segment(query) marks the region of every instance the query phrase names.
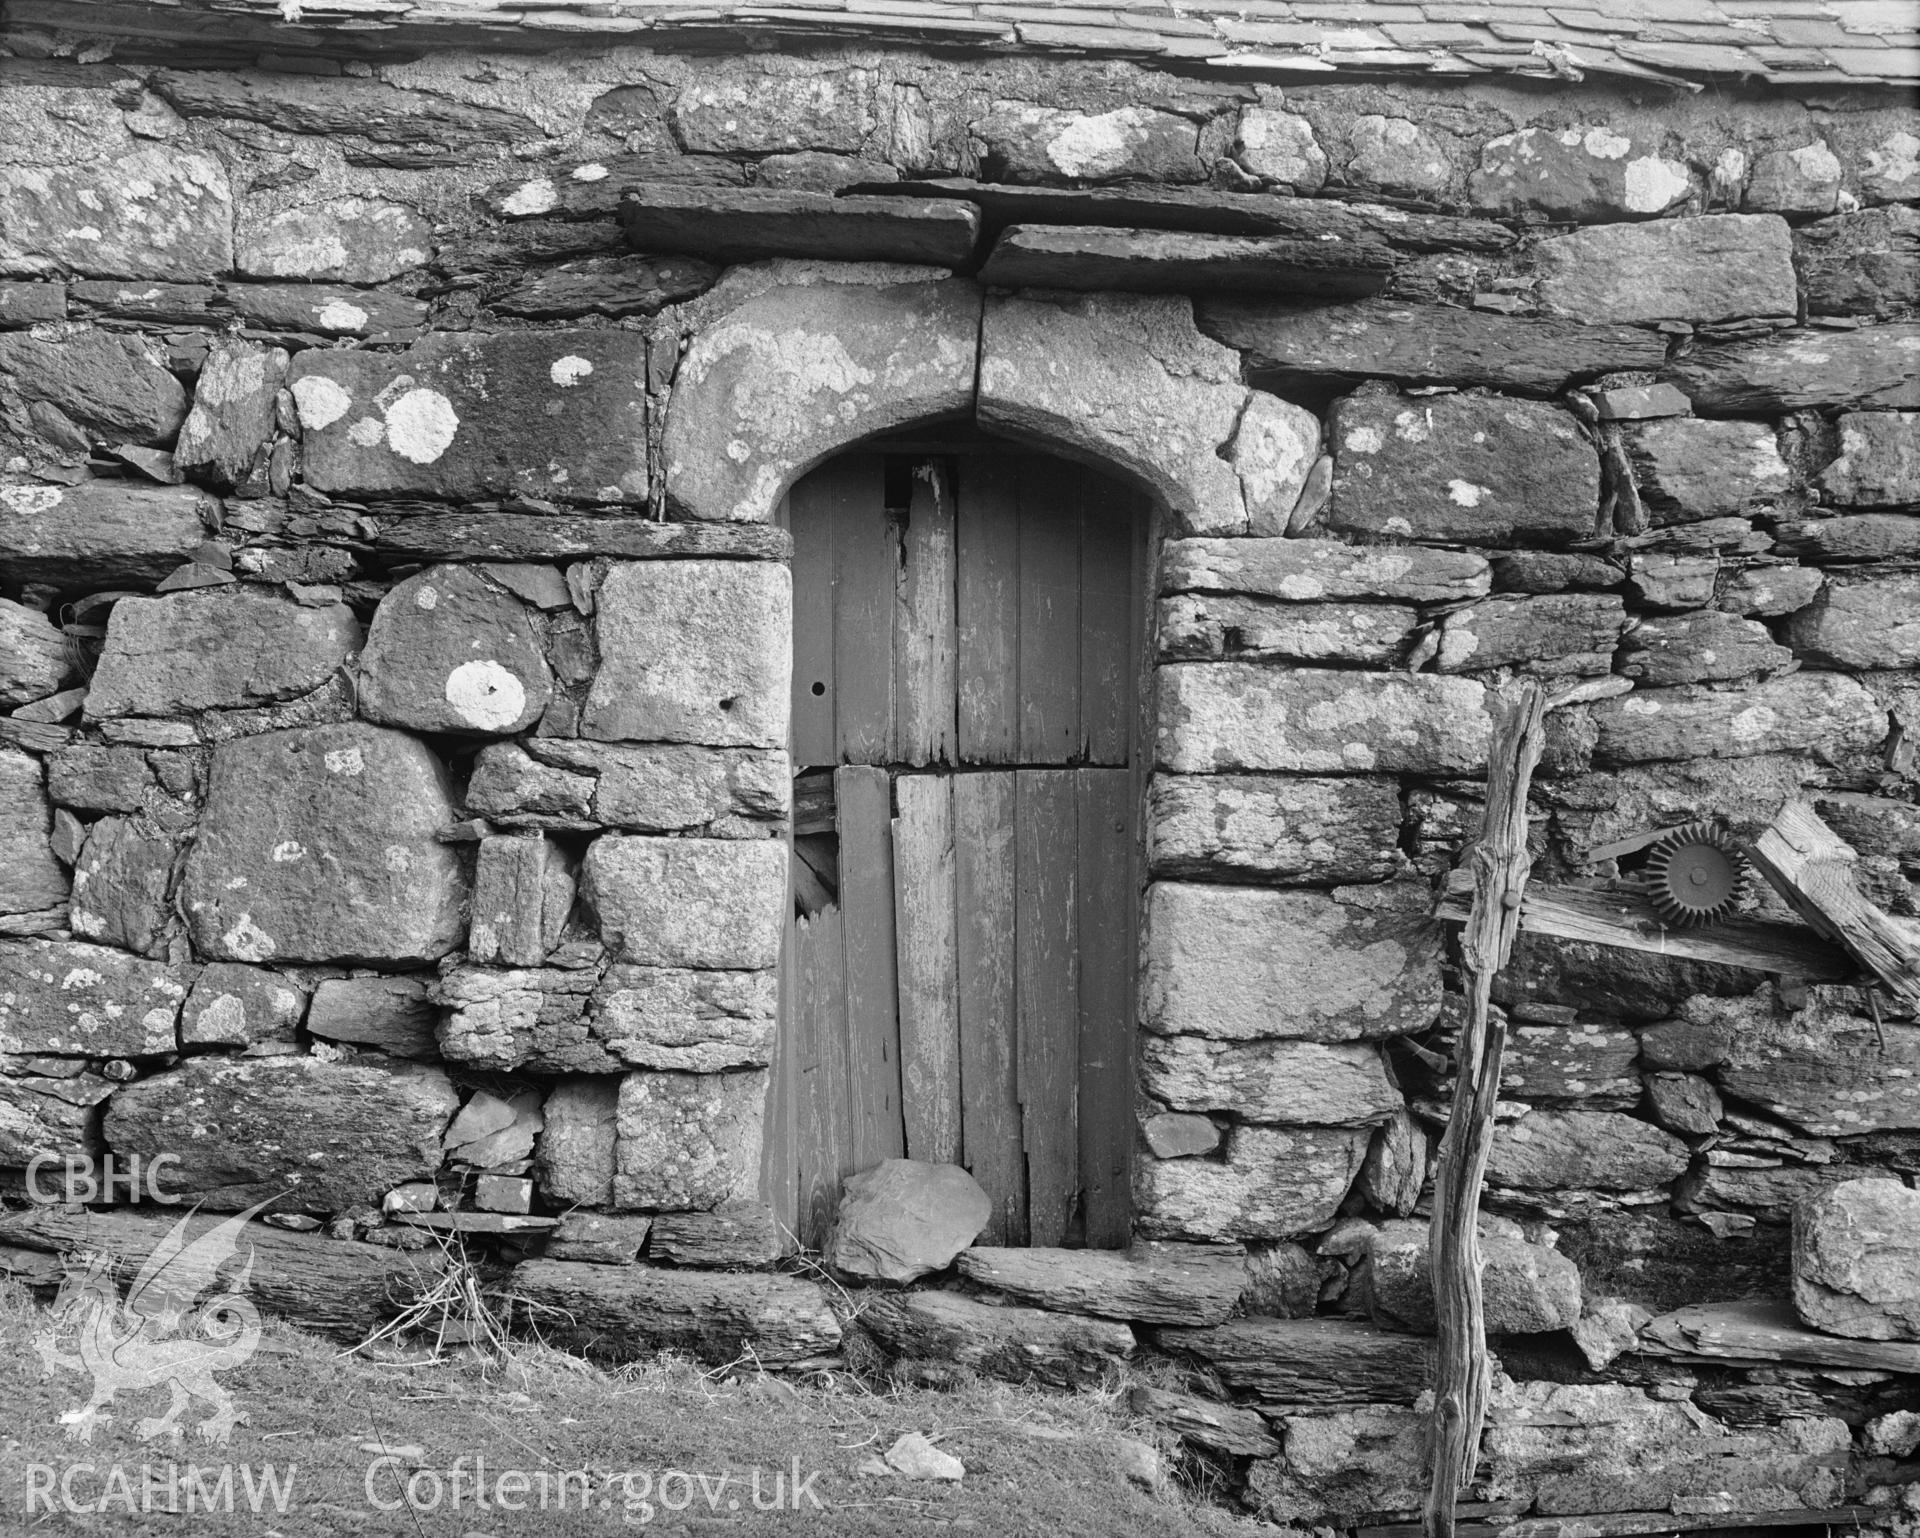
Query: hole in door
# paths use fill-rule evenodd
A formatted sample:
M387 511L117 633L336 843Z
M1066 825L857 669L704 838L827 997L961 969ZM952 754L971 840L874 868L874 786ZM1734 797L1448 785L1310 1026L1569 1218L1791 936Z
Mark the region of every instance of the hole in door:
M831 461L795 485L784 511L794 539L793 905L783 962L781 1024L768 1131L768 1193L782 1221L810 1248L824 1241L844 1177L891 1157L963 1164L990 1194L994 1215L981 1243L1117 1247L1129 1241L1134 1087L1132 1055L1139 884L1140 721L1146 509L1138 493L1079 465L982 439L937 453L860 452Z

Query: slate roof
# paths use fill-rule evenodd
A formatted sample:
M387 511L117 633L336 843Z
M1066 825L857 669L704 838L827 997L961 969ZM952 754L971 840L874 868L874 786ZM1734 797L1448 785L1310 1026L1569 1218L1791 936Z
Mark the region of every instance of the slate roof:
M757 4L728 0L172 0L143 4L96 0L6 0L3 13L10 24L151 37L278 36L293 48L317 39L352 40L362 51L451 36L476 45L519 47L620 43L689 44L711 40L909 42L978 51L1130 58L1234 78L1327 79L1376 74L1516 74L1550 80L1626 76L1692 86L1743 79L1790 85L1909 84L1920 80L1920 0L1109 0L771 0Z

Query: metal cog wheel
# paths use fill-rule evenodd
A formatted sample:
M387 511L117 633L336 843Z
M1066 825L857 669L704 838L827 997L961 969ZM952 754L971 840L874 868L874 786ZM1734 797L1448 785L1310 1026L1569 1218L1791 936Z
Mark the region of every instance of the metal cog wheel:
M1752 892L1753 870L1735 842L1717 826L1704 822L1673 829L1652 846L1643 873L1650 899L1664 921L1673 928L1699 927L1716 922L1735 910Z

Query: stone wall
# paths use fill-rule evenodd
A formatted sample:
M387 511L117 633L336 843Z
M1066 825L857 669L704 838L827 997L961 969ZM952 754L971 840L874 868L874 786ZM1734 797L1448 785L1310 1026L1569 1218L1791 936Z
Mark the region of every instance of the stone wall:
M1494 686L1531 673L1561 696L1534 801L1538 881L1632 875L1595 851L1662 824L1749 816L1799 792L1858 850L1861 887L1900 920L1920 916L1920 409L1913 118L1886 95L1676 97L1605 89L1384 83L1277 90L1105 64L844 51L789 57L458 55L233 71L79 61L52 36L15 42L0 88L0 974L0 1167L43 1153L179 1160L166 1178L214 1211L251 1208L338 1255L421 1248L436 1228L495 1235L523 1294L568 1308L578 1345L614 1354L664 1346L805 1366L857 1335L922 1377L944 1364L1079 1383L1149 1348L1186 1363L1191 1394L1143 1388L1139 1405L1220 1461L1275 1520L1348 1523L1417 1505L1426 1197L1461 1001L1436 896L1477 816ZM769 1269L781 1245L756 1194L787 868L788 539L768 521L795 476L865 434L955 416L1092 461L1142 484L1158 501L1136 1250L1131 1260L970 1250L941 1289L876 1295L849 1326L813 1283ZM1767 969L1525 934L1498 991L1511 1042L1488 1204L1490 1321L1508 1371L1483 1450L1480 1493L1510 1512L1814 1510L1866 1494L1891 1526L1914 1451L1889 1416L1916 1378L1808 1364L1750 1371L1635 1340L1646 1314L1746 1295L1785 1297L1794 1204L1844 1180L1920 1175L1920 1026L1874 1005L1849 968L1765 893L1747 922L1800 961ZM1103 267L1083 240L1028 294L976 282L992 196L832 212L818 193L939 176L992 183L1031 226L1155 225L1189 236L1286 227L1334 247L1371 297L1319 303L1247 296L1193 247L1134 237ZM70 1219L0 1219L0 1242L44 1251L74 1240Z

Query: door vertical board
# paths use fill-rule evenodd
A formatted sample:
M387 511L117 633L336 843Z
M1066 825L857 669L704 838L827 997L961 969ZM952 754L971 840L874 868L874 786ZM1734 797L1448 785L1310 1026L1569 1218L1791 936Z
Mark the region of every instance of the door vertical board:
M1009 764L1017 761L1019 738L1019 476L1022 459L1010 454L1004 459L968 461L958 495L964 506L957 521L957 730L959 758L962 763Z
M896 637L895 763L917 767L955 762L955 512L951 474L943 462L925 459L916 464L899 571Z
M1024 1245L1028 1240L1026 1179L1017 1085L1015 793L1013 773L969 773L953 778L953 806L963 1162L993 1201L993 1216L980 1242L995 1245Z
M796 1026L792 1016L798 996L794 987L795 943L793 903L788 902L778 969L778 997L773 1055L769 1076L762 1164L762 1191L779 1228L783 1253L790 1250L800 1227L798 1207L797 1057Z
M1030 457L1019 461L1023 474L1019 507L1018 761L1024 764L1066 764L1081 754L1080 695L1080 597L1079 508L1084 471L1060 461Z
M846 970L845 1020L848 1049L853 1166L856 1172L904 1154L901 1096L889 776L884 768L857 766L837 769L835 781L840 837L840 909L844 923Z
M902 1104L907 1158L937 1163L958 1163L961 1155L960 1078L952 779L944 774L903 775L894 782L899 813L893 822Z
M1043 1246L1060 1245L1067 1233L1080 1185L1077 1091L1079 1041L1077 851L1074 770L1034 770L1017 772L1015 827L1017 882L1017 1081L1028 1176L1030 1243Z
M1085 762L1113 767L1127 764L1135 710L1133 693L1135 616L1138 608L1133 560L1134 531L1128 514L1133 497L1112 482L1092 482L1083 503L1081 531L1081 585L1080 673L1081 733Z
M839 908L830 906L813 917L794 920L794 983L798 1007L791 1012L796 1026L796 1123L798 1232L803 1245L815 1249L822 1243L836 1210L843 1176L851 1170L847 1056L844 1017L843 927Z
M837 701L834 689L834 595L836 506L844 491L832 474L814 474L796 484L787 500L792 537L793 671L791 690L791 752L795 766L830 765L838 761L834 716Z
M1079 1164L1084 1195L1085 1241L1089 1247L1120 1247L1128 1242L1131 1218L1131 1166L1134 1147L1133 1004L1134 995L1133 882L1133 776L1129 769L1084 769L1076 772L1079 950L1077 1047Z
M839 762L861 764L888 763L893 743L895 606L900 560L899 532L885 508L884 459L876 455L858 455L834 462L825 473L840 490L835 498L834 671L831 689L837 696L835 716Z

